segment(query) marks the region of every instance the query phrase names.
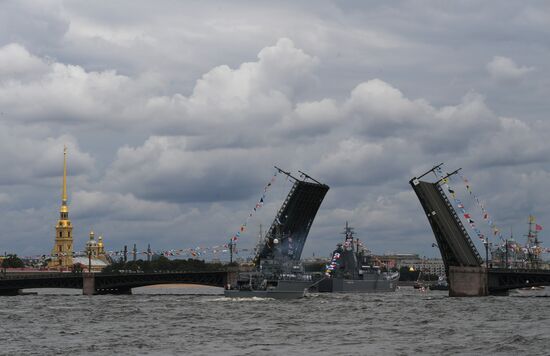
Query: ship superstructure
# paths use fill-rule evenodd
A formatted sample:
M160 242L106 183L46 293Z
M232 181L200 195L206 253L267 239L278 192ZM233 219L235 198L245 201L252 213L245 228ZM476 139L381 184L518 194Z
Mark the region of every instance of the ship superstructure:
M399 273L390 274L381 270L381 266L376 261L368 249L363 246L360 240L355 237L353 228L346 223L345 229L343 233L345 237L343 243L339 243L333 253L331 261L329 265L327 265L325 273L326 278L318 283L318 292L353 292L357 293L370 292L381 292L394 291L396 287L396 282L399 276Z

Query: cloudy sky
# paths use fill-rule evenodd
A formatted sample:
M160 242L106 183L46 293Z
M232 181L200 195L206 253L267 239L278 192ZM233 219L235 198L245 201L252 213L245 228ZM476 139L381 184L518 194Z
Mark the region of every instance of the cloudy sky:
M52 249L60 201L63 146L68 145L70 210L77 250L82 249L90 228L103 235L109 250L136 243L141 250L150 242L154 249L175 249L222 244L237 231L273 174L273 164L294 172L302 170L331 186L311 231L303 256L330 254L347 219L374 253L407 252L436 257L433 235L407 180L442 161L448 171L461 167L498 226L522 240L530 213L550 231L550 195L544 194L550 186L550 41L550 6L548 2L407 1L383 2L351 1L260 2L254 1L155 1L1 1L0 6L0 250L26 255L47 253ZM249 223L250 230L239 239L239 248L253 247L260 224L269 225L290 184L279 176L262 209ZM453 182L475 217L478 213L460 181Z

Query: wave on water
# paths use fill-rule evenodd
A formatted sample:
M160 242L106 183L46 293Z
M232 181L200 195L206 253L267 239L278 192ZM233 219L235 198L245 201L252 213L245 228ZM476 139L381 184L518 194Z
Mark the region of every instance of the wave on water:
M214 301L235 302L252 302L273 301L276 299L272 298L267 298L259 297L253 296L255 297L234 297L236 298L228 297L223 297L206 300L209 301Z
M445 354L476 355L548 355L547 336L550 332L550 298L532 298L519 300L515 297L450 298L440 293L426 294L417 293L411 289L384 294L311 294L298 300L276 300L271 298L251 297L228 298L221 295L196 295L156 294L88 296L25 296L4 298L1 312L3 332L0 344L0 354L49 355L210 355L214 354L235 355L411 355L415 354L433 356Z

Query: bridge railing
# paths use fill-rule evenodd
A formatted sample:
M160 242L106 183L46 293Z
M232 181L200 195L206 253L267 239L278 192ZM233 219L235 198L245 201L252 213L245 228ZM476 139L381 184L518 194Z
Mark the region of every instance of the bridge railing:
M541 273L548 274L550 270L546 269L535 269L529 268L531 269L515 268L497 268L493 267L488 269L489 272L502 273Z
M37 273L29 272L23 273L0 273L0 280L26 279L30 279L45 278L43 279L61 277L77 276L81 276L81 273L65 272L55 272L51 273L47 272L35 272Z

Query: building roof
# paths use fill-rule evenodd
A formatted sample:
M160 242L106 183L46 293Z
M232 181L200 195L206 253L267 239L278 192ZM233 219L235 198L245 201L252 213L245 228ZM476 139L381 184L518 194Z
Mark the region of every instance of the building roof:
M88 267L89 261L88 257L73 257L73 264L81 264ZM91 265L95 267L105 267L109 265L105 262L99 259L95 258L91 258Z

